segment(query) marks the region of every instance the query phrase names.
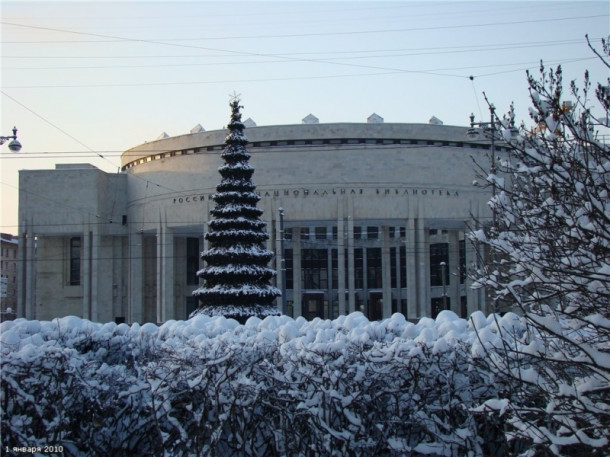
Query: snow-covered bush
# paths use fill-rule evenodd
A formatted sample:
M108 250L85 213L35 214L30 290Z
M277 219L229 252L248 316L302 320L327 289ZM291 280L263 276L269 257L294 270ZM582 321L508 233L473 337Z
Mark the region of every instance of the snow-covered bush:
M1 323L1 381L2 449L29 443L46 443L64 446L65 455L156 455L177 456L208 455L271 456L275 455L436 456L488 455L505 448L501 410L493 423L479 406L496 407L491 401L502 395L498 387L507 383L476 365L490 347L501 347L499 329L515 325L515 315L485 317L479 313L468 322L445 310L435 319L424 319L413 325L399 313L384 321L370 322L359 312L331 320L280 317L250 318L244 326L223 317L197 316L189 320L155 325L97 324L73 317L46 322L18 320Z

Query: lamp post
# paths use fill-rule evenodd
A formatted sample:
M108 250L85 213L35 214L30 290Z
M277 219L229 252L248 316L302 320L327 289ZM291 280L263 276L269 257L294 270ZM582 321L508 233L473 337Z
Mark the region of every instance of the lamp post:
M18 141L17 136L17 128L15 127L14 126L12 130L13 134L12 136L0 136L0 145L4 144L7 140L12 140L8 145L9 149L14 152L18 152L21 150L22 146L20 142Z
M496 124L495 106L492 104L489 105L490 117L490 122L475 122L475 118L474 114L470 114L470 127L465 134L471 139L477 139L481 133L481 129L488 130L489 132L491 144L490 149L491 156L490 159L490 173L492 181L492 197L495 201L496 191L497 193L495 175L496 171L495 148ZM495 233L496 228L496 215L495 206L492 209L492 225Z
M474 114L470 114L470 128L466 131L466 136L471 139L476 139L480 136L482 131L487 132L490 139L490 172L492 188L492 197L494 200L497 192L496 177L496 136L500 126L501 128L503 124L499 121L495 112L495 106L488 103L490 115L490 122L475 122L475 118ZM519 135L519 131L514 125L514 115L512 105L511 110L510 125L508 129L511 139L515 138ZM495 205L492 209L492 225L494 232L497 232L497 227L496 212Z
M441 263L440 261L441 271L441 275L443 291L443 309L445 310L449 309L447 307L446 282L446 269L447 265L446 262L442 261Z
M286 301L286 264L284 244L285 243L284 220L284 212L283 208L279 208L280 232L280 257L282 278L281 279L282 306L282 314L285 315L287 310Z

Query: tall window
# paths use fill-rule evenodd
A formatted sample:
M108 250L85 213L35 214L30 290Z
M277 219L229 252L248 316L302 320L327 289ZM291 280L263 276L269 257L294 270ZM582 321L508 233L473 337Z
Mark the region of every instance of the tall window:
M448 243L435 243L430 245L430 280L431 286L443 286L443 273L445 276L445 285L449 285L449 279L448 268L449 264L448 249ZM445 268L440 264L443 262L445 263Z
M199 259L200 255L199 244L199 238L193 237L188 237L186 245L186 267L187 285L198 285L198 278L197 273L199 269Z
M315 239L318 240L322 240L326 239L326 227L315 227Z
M377 226L368 226L367 229L367 239L379 239L379 227Z
M465 240L459 240L459 268L460 284L464 284L467 275L466 266L466 249Z
M339 271L338 258L338 249L331 249L331 259L332 267L331 265L332 273L332 286L331 284L332 289L338 289L338 276Z
M382 273L382 261L381 248L367 248L367 257L366 261L367 265L367 287L370 289L376 288L380 288L383 286Z
M285 272L286 276L285 281L286 289L294 289L293 272L293 249L286 249L284 253L285 265Z
M328 289L328 258L326 249L302 249L302 259L301 257L302 287L305 289Z
M402 288L406 288L407 286L407 280L406 257L406 248L405 246L401 246L399 250L400 256L400 287Z
M364 289L364 276L363 253L363 248L354 248L354 257L355 289ZM348 271L346 267L346 272Z
M406 273L406 246L402 246L398 248L394 247L390 248L391 281L391 287L394 288L400 287L401 288L407 288ZM397 253L398 252L399 257L397 260ZM398 278L401 278L399 283Z
M391 247L393 248L390 248L390 260L391 282L391 287L396 289L397 285L397 281L398 269L396 263L396 254L397 250L395 247Z
M69 265L69 285L80 285L81 279L81 253L82 237L71 237L70 240Z

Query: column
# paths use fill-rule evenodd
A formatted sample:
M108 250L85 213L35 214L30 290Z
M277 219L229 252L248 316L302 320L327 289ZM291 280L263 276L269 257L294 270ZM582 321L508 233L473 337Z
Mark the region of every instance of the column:
M337 245L338 253L337 257L338 267L338 309L339 315L347 315L345 295L346 289L345 277L346 273L345 268L345 227L341 202L339 202L339 214L337 222Z
M467 313L469 315L478 310L485 311L486 296L485 289L481 287L477 289L472 289L472 280L467 276L465 284L467 295ZM484 257L483 247L477 249L470 240L467 239L465 247L466 263L466 267L469 274L477 270L482 263L481 262ZM475 221L479 220L480 211L479 202L476 200L470 200L470 211ZM478 224L474 228L475 231L481 228Z
M143 316L142 302L143 298L143 236L142 232L133 232L133 228L129 233L128 243L129 255L129 277L128 300L128 314L127 319L129 323L138 322L142 322Z
M277 213L277 217L275 220L275 232L277 235L275 238L275 247L274 252L276 253L275 258L275 269L277 273L276 280L276 286L282 291L283 295L286 291L283 286L285 283L285 270L282 268L286 266L282 261L286 253L282 251L282 239L286 235L282 233L281 218L278 208ZM286 301L286 297L282 295L278 300L278 308L282 314L287 311Z
M459 257L459 231L455 230L450 230L448 233L449 253L449 258L447 274L447 293L450 299L450 309L459 316L460 314L460 286Z
M382 226L381 231L382 251L381 249L382 259L382 284L383 302L382 317L387 318L391 317L392 311L392 299L391 276L391 260L390 251L389 226Z
M174 241L173 232L166 225L161 223L157 238L157 277L159 278L157 290L157 323L165 322L171 319L175 319L174 294Z
M89 253L90 257L88 261L90 265L90 273L91 277L90 286L90 298L91 320L98 322L100 321L98 294L99 282L99 263L101 248L101 237L100 237L97 224L93 224L90 228L89 234L90 240L90 248Z
M477 270L480 262L482 252L478 251L470 240L467 239L465 243L465 260L467 272L468 273L466 279L465 284L467 300L467 313L469 315L478 310L483 310L484 312L483 306L485 302L484 297L485 297L484 288L472 289L472 280L468 277L472 272Z
M302 294L301 271L301 236L299 227L293 227L292 230L293 256L293 316L295 317L302 316Z
M415 220L412 213L406 221L406 238L405 242L406 246L406 260L407 294L407 319L415 319L421 317L418 313L419 306L418 299L418 287L417 283L418 273L418 265L417 261L418 249L416 242L416 231Z
M355 293L355 269L354 246L354 236L353 203L352 197L348 197L347 234L346 245L347 243L347 253L348 257L347 261L348 289L348 313L354 312L356 308Z
M416 232L416 246L418 269L417 281L418 285L418 317L430 316L430 267L429 244L429 238L421 212L418 218L415 222Z
M34 280L35 270L35 237L33 233L32 223L22 228L22 232L20 236L19 243L20 261L22 266L21 273L18 277L19 292L18 315L30 320L36 319L35 284Z
M91 304L92 298L92 238L93 238L92 233L88 229L88 225L84 224L83 230L81 234L82 240L82 253L83 251L81 268L82 274L82 291L83 295L82 302L82 318L92 320L92 316L91 314L92 308Z

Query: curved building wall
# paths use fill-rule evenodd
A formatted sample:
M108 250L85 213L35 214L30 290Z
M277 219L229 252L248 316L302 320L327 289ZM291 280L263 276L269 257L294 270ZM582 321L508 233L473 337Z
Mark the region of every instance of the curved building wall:
M435 315L440 309L449 308L462 315L484 307L483 293L469 290L464 271L475 263L476 255L464 237L472 215L486 217L489 192L473 186L474 170L472 158L483 164L488 163L489 144L467 140L464 127L424 124L344 124L305 124L246 128L254 174L253 180L261 197L259 204L270 235L268 247L276 252L277 286L286 291L277 304L288 314L328 318L359 309L373 319L388 317L394 312L402 312L409 318ZM199 253L205 249L204 233L214 204L211 196L220 180L219 171L226 130L188 134L145 143L126 151L122 156L121 185L123 198L118 202L116 189L97 186L89 199L102 203L111 192L114 221L121 219L120 227L92 229L86 224L63 235L64 253L69 240L80 233L88 250L96 244L97 236L109 243L122 260L114 260L113 270L126 272L116 304L113 300L112 312L98 313L98 318L111 314L127 321L162 321L185 318L197 304L190 295L199 285L195 273L200 266ZM99 276L86 283L97 290L116 287L116 280ZM101 268L91 255L84 275ZM25 206L22 220L31 220L38 210ZM23 291L36 289L24 281ZM59 178L50 171L48 180ZM35 233L33 226L22 231ZM52 236L62 237L56 228ZM282 226L285 240L282 252ZM103 309L101 302L93 309Z
M461 314L483 307L482 298L468 289L464 277L464 269L476 258L463 238L471 214L485 215L489 194L472 186L474 174L471 156L485 163L489 145L466 141L466 128L423 124L317 124L246 128L254 174L253 179L262 198L259 203L270 234L269 248L278 253L274 266L278 271L278 286L287 290L279 304L290 314L325 318L360 309L372 318L386 317L399 310L411 318L433 315L442 307L449 307ZM169 232L174 237L198 237L200 250L204 249L203 234L214 203L211 198L220 179L217 169L220 165L225 132L217 131L180 136L144 144L123 153L122 167L128 175L128 217L139 229L143 237ZM280 242L280 207L287 238L284 244L286 275L282 268ZM190 289L181 286L180 296L188 297ZM443 272L433 263L446 260Z

